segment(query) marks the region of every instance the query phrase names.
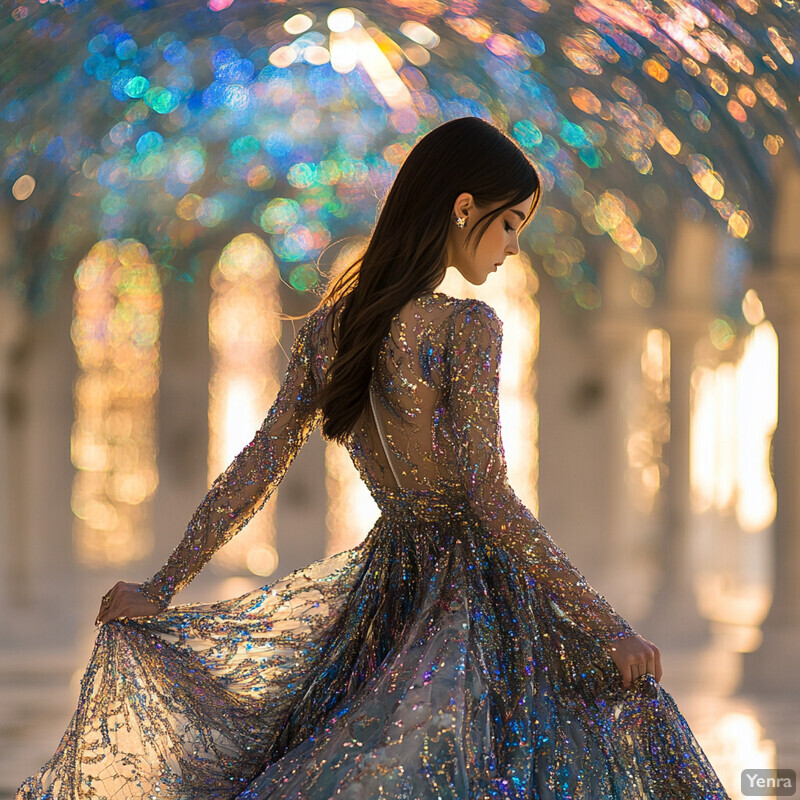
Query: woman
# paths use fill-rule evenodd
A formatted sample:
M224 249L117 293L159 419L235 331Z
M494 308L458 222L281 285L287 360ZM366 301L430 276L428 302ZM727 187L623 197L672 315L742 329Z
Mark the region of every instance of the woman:
M671 798L728 797L670 695L662 689L659 648L641 637L588 584L508 485L498 417L498 373L502 332L500 320L486 303L452 298L434 291L452 263L470 283L480 284L519 248L517 235L539 206L540 186L535 169L513 142L489 123L466 117L445 123L418 141L396 176L364 255L335 281L295 338L286 377L261 429L212 487L190 521L187 533L161 571L143 584L119 583L103 598L97 620L103 624L82 687L78 709L53 760L22 786L18 798L327 798ZM324 437L344 443L383 513L362 544L242 597L210 605L169 605L172 598L268 499L311 432L321 423Z

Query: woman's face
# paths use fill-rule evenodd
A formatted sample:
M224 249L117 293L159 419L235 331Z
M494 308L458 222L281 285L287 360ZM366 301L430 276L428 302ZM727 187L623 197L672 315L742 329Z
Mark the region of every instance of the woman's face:
M477 221L485 214L503 204L499 203L484 208L476 205L471 194L463 193L455 200L454 213L448 240L447 252L448 266L454 266L468 282L474 285L482 285L490 273L495 272L508 255L516 255L519 251L518 234L520 226L529 214L534 197L532 195L522 202L507 209L493 220L474 249L475 236L467 243L467 237ZM459 228L453 221L458 218L466 218L465 228Z

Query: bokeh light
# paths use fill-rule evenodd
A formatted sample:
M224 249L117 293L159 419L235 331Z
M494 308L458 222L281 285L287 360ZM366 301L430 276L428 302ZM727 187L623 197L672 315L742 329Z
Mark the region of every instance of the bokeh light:
M152 532L149 523L149 503L158 485L155 405L160 371L161 289L155 267L145 246L133 240L107 240L97 243L76 270L71 336L80 369L74 385L75 414L71 438L71 459L76 470L72 486L71 505L74 516L74 541L78 561L92 566L119 565L143 558L152 550Z
M777 498L770 467L770 446L777 422L778 362L778 343L774 328L764 316L763 305L753 289L747 292L743 304L745 317L753 327L743 343L740 355L735 361L724 361L714 366L698 365L692 379L694 397L691 436L691 463L692 501L695 512L705 512L713 508L725 514L733 511L742 530L748 532L764 531L775 518ZM715 320L709 333L713 345L718 349L719 324L725 320Z
M14 182L12 189L12 193L15 199L22 201L26 200L32 195L36 185L35 179L29 175L23 175Z
M634 411L629 416L626 444L627 458L626 482L631 491L631 497L638 511L648 514L653 512L657 496L664 482L667 470L664 458L664 448L670 437L670 415L669 410L670 388L670 341L668 333L659 327L647 330L642 341L641 362L641 394Z
M135 235L146 244L169 280L176 255L192 256L208 246L223 224L256 225L267 234L281 277L301 292L315 290L316 281L291 277L300 264L313 265L329 242L370 228L378 203L412 143L443 120L472 114L493 121L515 138L536 163L546 189L545 205L522 239L576 311L602 307L602 250L609 242L620 250L628 267L637 273L635 298L644 308L658 304L675 215L716 218L725 234L762 251L768 238L772 198L769 161L788 145L797 151L800 134L798 91L800 15L793 4L674 2L498 0L422 0L297 9L286 3L218 2L197 8L184 1L111 7L93 0L57 4L21 0L3 31L11 76L0 90L0 140L3 150L3 178L18 206L8 211L19 240L16 282L34 302L46 303L52 274L75 262L88 232L98 238ZM271 230L267 206L278 199L294 203L294 228ZM42 240L42 225L55 240L47 258L30 259L26 251ZM721 308L735 333L744 319Z
M260 427L277 392L277 361L280 339L278 272L273 255L262 239L252 234L242 234L233 239L224 249L211 275L212 296L209 308L209 340L212 368L209 386L209 432L208 479L210 484L227 467ZM220 550L216 559L216 564L229 572L269 576L279 567L275 540L275 502L273 498L248 524L246 528Z

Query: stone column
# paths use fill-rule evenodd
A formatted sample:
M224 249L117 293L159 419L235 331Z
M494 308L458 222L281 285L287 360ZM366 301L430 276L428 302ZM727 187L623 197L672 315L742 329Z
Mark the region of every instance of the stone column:
M779 183L774 225L773 268L771 272L754 276L754 287L763 301L767 318L773 325L777 333L779 354L778 397L778 423L772 440L773 456L773 474L777 497L777 506L774 524L774 571L773 598L770 610L763 624L763 642L755 652L744 654L741 692L771 691L779 693L800 691L800 671L796 668L800 657L800 368L800 225L797 218L800 205L800 167L792 165L783 171Z
M663 534L659 548L660 576L650 615L642 625L646 636L679 647L698 647L706 644L710 636L710 623L699 614L693 583L693 567L690 556L691 551L692 519L690 499L690 454L691 378L697 341L707 333L710 314L711 281L719 236L711 223L697 223L682 219L676 228L666 279L666 302L658 321L670 336L670 437L664 448L664 459L667 475L663 490Z
M71 490L74 472L70 455L70 440L74 414L72 388L76 367L75 356L70 334L72 316L74 283L68 273L60 283L48 310L33 321L30 336L31 357L26 378L26 407L28 415L24 439L25 487L17 499L25 510L27 551L31 559L31 578L35 591L33 603L40 635L50 646L72 648L75 630L92 631L92 610L85 611L78 605L83 583L81 569L75 564L72 533Z
M5 291L0 291L0 535L3 569L0 584L3 589L1 603L17 610L30 602L32 596L31 575L31 559L28 546L24 504L18 501L24 496L25 468L21 461L25 458L26 380L30 351L30 328L28 312L21 306L21 301Z
M159 569L183 536L193 513L203 499L208 488L208 395L210 364L208 340L208 313L210 294L208 275L212 265L205 262L194 284L171 282L163 287L163 311L160 348L162 366L158 392L158 455L159 487L152 500L153 552L145 562L133 564L126 570L138 580L146 579ZM210 564L190 585L177 596L174 602L211 602L221 599L218 587L220 576ZM202 257L207 262L214 261L210 254L204 253Z
M587 313L569 307L573 300L561 296L548 275L543 277L538 294L541 320L541 343L537 363L538 384L540 469L539 474L540 521L592 586L604 595L626 619L632 608L609 589L604 567L608 549L606 545L607 529L604 462L607 439L605 429L605 378L593 321L589 322Z
M606 507L597 511L605 521L607 574L602 592L635 628L646 612L649 599L649 580L651 571L643 558L647 545L646 517L634 508L627 478L629 469L627 447L631 413L636 407L642 375L641 367L643 342L648 328L647 311L632 298L631 286L636 273L624 264L618 247L609 247L603 262L602 282L603 306L597 314L597 332L604 368L605 395L603 428L606 439L597 466L603 476Z

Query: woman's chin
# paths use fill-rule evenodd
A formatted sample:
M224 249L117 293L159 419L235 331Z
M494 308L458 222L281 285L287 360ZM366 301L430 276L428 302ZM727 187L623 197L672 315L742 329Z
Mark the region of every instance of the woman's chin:
M468 276L464 275L465 279L472 285L477 286L483 285L486 281L490 274L490 272L479 275L472 275Z
M496 267L482 274L468 273L457 266L455 268L468 283L475 286L479 286L485 283L490 273L496 271Z

